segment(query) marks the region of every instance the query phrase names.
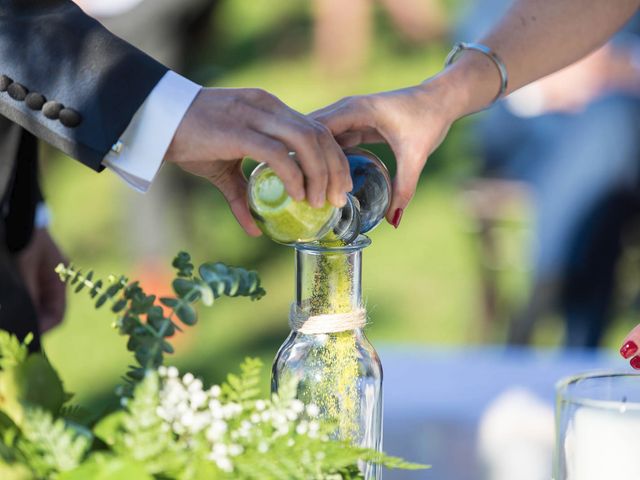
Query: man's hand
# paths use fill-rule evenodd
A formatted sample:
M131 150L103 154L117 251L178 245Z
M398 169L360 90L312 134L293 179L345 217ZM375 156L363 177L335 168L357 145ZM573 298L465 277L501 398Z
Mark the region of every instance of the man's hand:
M327 126L343 147L349 147L364 143L374 143L383 142L389 144L395 154L397 165L397 174L394 180L392 201L386 218L393 226L397 227L404 211L414 194L420 174L430 154L437 148L444 138L456 116L453 109L449 108L447 102L450 96L441 86L439 81L435 80L421 85L394 91L362 96L348 97L311 114L311 117Z
M260 235L259 230L249 212L246 197L246 181L241 171L241 159L247 156L269 164L284 183L288 193L297 201L306 198L312 206L321 207L327 199L336 206L343 206L346 202L346 193L352 189L348 163L342 151L327 128L318 122L291 109L271 94L257 89L203 89L197 96L178 128L167 153L165 159L178 165L188 172L206 178L223 193L239 223L251 235ZM289 154L294 151L295 157Z
M66 305L65 292L65 287L54 270L59 263L66 261L46 229L36 229L29 245L16 256L18 268L29 292L38 315L40 330L43 333L61 323L64 315Z

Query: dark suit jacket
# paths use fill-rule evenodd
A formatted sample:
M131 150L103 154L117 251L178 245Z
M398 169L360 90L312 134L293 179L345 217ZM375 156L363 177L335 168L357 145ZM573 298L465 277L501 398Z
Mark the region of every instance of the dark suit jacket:
M102 170L101 161L125 129L136 111L166 71L164 66L112 34L69 0L0 0L0 129L0 327L22 334L35 328L35 315L12 262L12 254L26 247L32 232L35 207L41 196L37 181L37 136L97 171Z

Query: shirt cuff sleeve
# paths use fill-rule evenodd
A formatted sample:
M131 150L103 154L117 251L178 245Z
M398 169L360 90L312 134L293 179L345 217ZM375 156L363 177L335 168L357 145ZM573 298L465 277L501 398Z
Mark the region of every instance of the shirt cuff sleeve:
M161 166L163 158L183 117L201 88L201 86L171 71L167 71L137 111L125 131L104 158L102 164L117 174L133 188L143 193L147 191Z

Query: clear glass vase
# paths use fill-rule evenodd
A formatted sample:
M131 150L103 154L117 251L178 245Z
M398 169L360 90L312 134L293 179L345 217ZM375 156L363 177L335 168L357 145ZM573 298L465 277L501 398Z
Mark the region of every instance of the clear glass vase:
M300 244L295 247L296 269L296 295L294 310L306 316L319 319L310 331L305 328L294 328L278 352L273 365L272 388L275 392L282 382L296 381L298 386L297 397L305 403L312 403L318 406L322 417L332 420L337 426L336 437L360 446L382 451L382 367L377 353L365 335L362 324L347 321L331 322L331 316L363 312L361 293L361 268L362 250L371 243L367 237L361 236L348 246L330 247L315 244ZM364 463L360 467L366 480L381 479L380 467ZM327 319L326 329L321 321Z

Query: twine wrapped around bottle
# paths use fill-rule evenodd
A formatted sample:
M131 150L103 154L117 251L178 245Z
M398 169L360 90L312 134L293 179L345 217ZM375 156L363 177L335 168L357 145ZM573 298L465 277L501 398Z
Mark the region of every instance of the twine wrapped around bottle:
M289 317L289 325L292 331L299 332L305 334L320 334L335 333L362 328L366 325L367 319L366 309L362 308L345 313L312 315L300 309L294 302L291 306Z

